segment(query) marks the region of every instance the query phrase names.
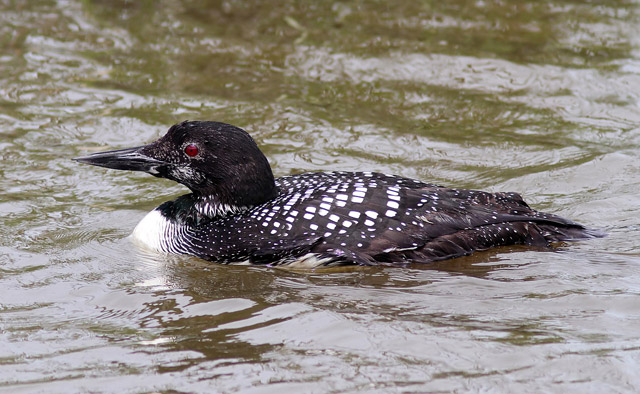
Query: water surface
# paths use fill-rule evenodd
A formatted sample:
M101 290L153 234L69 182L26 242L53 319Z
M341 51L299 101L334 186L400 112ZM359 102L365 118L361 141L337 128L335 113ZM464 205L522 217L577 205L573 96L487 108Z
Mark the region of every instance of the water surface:
M640 196L640 31L636 1L550 1L288 2L186 1L178 2L78 1L1 2L0 10L0 221L0 392L241 392L245 393L404 392L640 392ZM142 145L162 135L171 124L187 119L224 121L248 129L269 158L277 176L316 170L370 170L398 174L448 186L521 192L532 206L608 231L609 237L542 250L519 247L503 248L437 264L404 269L370 268L301 272L257 267L219 266L193 258L150 255L136 249L126 237L148 210L187 191L181 186L142 174L126 173L79 165L69 159L88 152Z

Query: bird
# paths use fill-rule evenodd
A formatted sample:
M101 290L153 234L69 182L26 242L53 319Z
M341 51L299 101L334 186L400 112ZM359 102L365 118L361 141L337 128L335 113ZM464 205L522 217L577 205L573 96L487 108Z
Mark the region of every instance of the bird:
M112 169L139 171L180 183L190 189L189 193L162 204L147 214L135 228L131 236L136 243L159 253L189 255L216 263L273 266L309 269L350 265L373 266L407 266L411 264L431 263L505 245L524 245L550 247L555 242L578 240L604 236L603 232L555 215L533 210L518 193L489 192L445 187L410 178L367 171L356 172L334 171L305 173L274 178L270 164L254 140L245 130L229 124L211 121L184 121L170 127L167 133L156 141L144 146L95 153L73 159L78 162Z

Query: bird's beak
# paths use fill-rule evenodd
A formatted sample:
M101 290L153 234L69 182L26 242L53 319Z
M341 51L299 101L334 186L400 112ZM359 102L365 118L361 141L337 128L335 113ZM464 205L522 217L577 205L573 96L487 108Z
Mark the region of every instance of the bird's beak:
M88 155L75 158L73 160L78 162L103 167L120 170L143 171L154 175L158 174L157 168L167 164L164 162L146 155L140 152L147 146L138 147L109 151L95 153Z

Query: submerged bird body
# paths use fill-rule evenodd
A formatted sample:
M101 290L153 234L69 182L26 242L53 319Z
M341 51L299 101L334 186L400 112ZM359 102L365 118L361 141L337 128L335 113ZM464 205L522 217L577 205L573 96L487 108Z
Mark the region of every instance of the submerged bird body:
M81 162L112 168L143 171L180 182L191 189L192 193L162 204L143 219L133 232L133 239L158 252L193 255L218 263L283 265L308 268L348 264L371 265L401 265L430 262L457 257L498 246L519 244L545 246L552 242L593 237L600 234L567 219L533 210L515 193L495 193L442 187L407 178L370 172L330 172L301 174L274 179L267 161L247 132L233 126L215 122L184 122L172 127L166 135L155 143L141 147L94 154L76 159Z

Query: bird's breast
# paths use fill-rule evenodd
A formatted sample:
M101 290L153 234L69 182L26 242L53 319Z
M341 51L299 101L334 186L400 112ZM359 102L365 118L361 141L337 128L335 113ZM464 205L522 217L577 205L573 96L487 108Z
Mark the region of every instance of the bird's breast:
M163 253L177 253L173 250L177 240L177 236L180 232L177 223L173 222L164 216L160 211L156 209L148 213L138 224L131 235L131 239L140 246L153 251Z

